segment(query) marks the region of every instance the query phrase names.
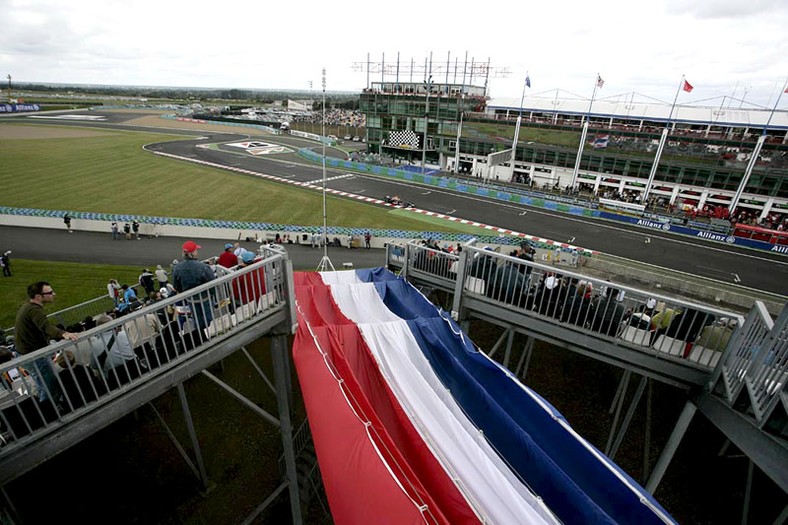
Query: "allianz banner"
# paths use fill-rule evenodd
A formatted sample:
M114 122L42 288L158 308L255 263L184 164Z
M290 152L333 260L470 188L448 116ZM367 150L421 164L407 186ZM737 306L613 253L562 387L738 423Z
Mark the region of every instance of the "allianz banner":
M749 239L713 232L695 229L667 222L628 216L624 216L607 212L600 212L600 217L633 224L644 228L687 235L704 239L721 242L738 246L742 246L779 253L783 253L788 254L788 245L776 245L761 241Z
M41 107L37 104L0 104L0 113L26 112L31 111L39 111Z

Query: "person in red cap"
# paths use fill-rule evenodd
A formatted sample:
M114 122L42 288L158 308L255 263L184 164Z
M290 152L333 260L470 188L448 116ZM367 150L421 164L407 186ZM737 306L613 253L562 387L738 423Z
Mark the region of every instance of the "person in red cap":
M182 261L175 266L172 273L174 287L178 293L184 293L214 279L215 277L209 266L198 259L198 252L201 246L190 240L184 243L182 247ZM210 293L206 292L188 298L187 301L198 326L202 329L207 328L211 323L213 316Z

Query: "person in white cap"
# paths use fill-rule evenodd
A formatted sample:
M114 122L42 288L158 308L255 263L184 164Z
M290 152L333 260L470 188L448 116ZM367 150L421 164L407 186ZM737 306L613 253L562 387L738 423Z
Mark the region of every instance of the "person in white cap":
M167 271L163 269L162 265L158 264L156 268L155 273L154 271L158 284L159 288L166 287L168 280L168 275Z

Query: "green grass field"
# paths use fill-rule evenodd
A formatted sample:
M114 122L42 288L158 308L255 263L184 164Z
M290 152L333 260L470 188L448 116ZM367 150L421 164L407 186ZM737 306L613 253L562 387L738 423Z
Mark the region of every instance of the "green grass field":
M12 259L12 277L0 277L0 328L8 328L14 325L16 313L20 305L27 300L26 287L46 275L57 295L54 304L47 307L47 313L52 313L106 294L106 287L110 278L115 278L121 283L136 284L140 271L139 266L124 266L36 261L32 260Z
M45 138L48 133L40 132L42 138L4 140L0 153L0 188L0 205L32 208L249 221L261 221L301 225L322 225L322 197L319 193L153 155L141 149L144 144L184 138L174 135L109 131L101 129L92 136ZM102 295L109 277L131 284L136 283L140 268L136 267L12 260L13 277L0 279L0 328L13 326L16 310L26 299L25 288L45 274L58 292L57 302L48 309L53 312ZM474 234L489 233L484 230L399 210L392 210L329 196L327 200L329 224L335 226L354 226L422 231L454 231ZM61 134L63 127L25 126L28 130L42 129ZM15 124L1 124L7 136L13 136Z
M107 131L102 129L101 135L88 137L5 140L0 151L0 185L3 189L0 205L32 208L246 221L254 221L301 225L322 225L322 198L319 192L304 190L251 177L157 156L142 150L144 144L184 138L171 135ZM426 223L418 217L391 213L388 209L329 196L327 202L329 225L416 230L459 231L449 223Z

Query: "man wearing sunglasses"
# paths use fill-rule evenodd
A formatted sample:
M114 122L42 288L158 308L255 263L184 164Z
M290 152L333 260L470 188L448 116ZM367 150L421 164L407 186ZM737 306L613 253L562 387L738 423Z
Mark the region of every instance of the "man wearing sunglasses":
M18 311L15 326L15 348L21 354L27 354L48 346L52 340L68 339L72 341L77 341L77 335L58 328L50 323L44 311L44 306L54 301L56 295L51 285L44 281L39 281L28 286L27 291L29 300L22 305ZM60 401L61 392L55 377L50 356L44 356L34 361L34 370L30 371L39 383L39 402L47 400L49 391L55 403ZM45 385L40 384L41 379Z

